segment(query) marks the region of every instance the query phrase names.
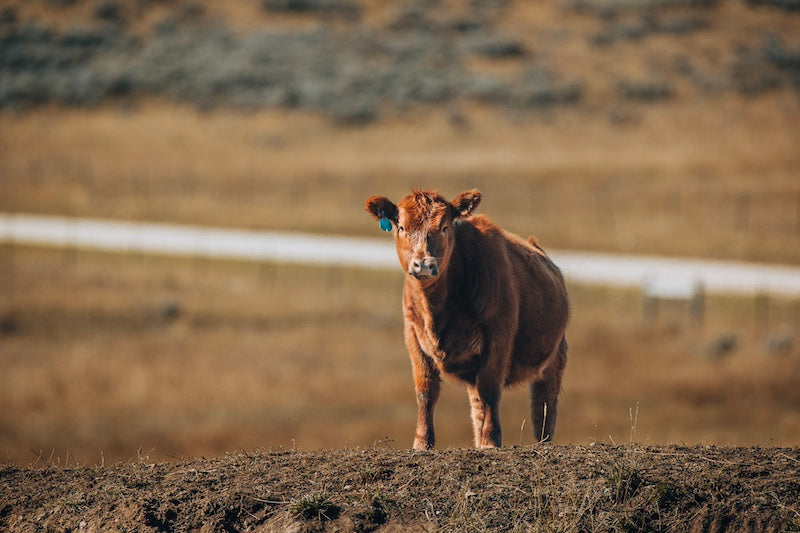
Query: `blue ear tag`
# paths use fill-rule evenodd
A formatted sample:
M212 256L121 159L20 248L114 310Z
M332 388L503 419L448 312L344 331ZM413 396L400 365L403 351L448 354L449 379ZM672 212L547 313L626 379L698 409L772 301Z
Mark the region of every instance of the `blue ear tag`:
M386 217L384 216L380 219L379 223L380 229L384 231L388 232L392 230L392 224L390 220Z

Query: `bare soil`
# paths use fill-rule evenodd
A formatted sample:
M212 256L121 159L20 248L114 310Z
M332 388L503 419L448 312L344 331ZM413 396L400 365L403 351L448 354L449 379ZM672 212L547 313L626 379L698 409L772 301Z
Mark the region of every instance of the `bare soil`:
M65 467L42 463L23 469L8 467L0 471L0 529L24 531L443 531L797 531L800 527L800 448L647 447L599 445L562 447L549 445L484 451L455 449L439 452L418 452L380 448L306 452L283 450L236 454L214 459L193 459L171 464L151 464L145 456L134 462L108 465Z

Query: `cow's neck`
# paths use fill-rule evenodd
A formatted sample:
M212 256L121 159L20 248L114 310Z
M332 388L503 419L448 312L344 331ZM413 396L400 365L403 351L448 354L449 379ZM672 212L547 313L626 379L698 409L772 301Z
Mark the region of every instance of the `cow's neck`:
M456 261L456 257L453 257L446 269L443 270L440 275L433 279L429 280L421 280L411 277L408 280L414 290L415 294L422 298L425 310L435 316L443 312L447 305L448 297L458 282L459 274L459 266Z
M448 289L446 274L444 272L434 280L421 280L411 277L407 281L410 285L415 295L423 301L419 302L425 306L425 311L436 314L444 308L447 299Z
M463 304L467 294L479 294L492 289L485 286L485 281L491 277L487 273L481 271L486 266L474 256L472 250L480 248L479 235L469 223L461 223L457 227L455 247L448 262L441 271L440 275L430 280L421 280L408 276L406 282L414 295L415 305L420 306L423 313L429 313L434 317L439 317L454 299L458 300Z

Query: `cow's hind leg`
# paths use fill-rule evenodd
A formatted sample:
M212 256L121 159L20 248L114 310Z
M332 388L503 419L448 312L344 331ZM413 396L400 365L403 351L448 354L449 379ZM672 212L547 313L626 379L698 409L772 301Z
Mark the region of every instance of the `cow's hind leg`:
M567 356L567 342L563 338L552 362L545 370L540 378L530 384L531 404L531 413L534 435L538 442L547 442L553 439L556 425L558 409L558 398L561 388L561 382Z

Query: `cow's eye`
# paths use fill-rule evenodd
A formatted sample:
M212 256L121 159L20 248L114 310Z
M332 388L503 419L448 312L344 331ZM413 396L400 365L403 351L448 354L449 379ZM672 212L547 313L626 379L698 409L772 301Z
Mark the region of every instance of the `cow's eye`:
M441 232L443 235L447 233L448 229L447 225L446 227L445 225L441 230Z
M401 233L405 231L403 226L402 225L398 225L397 228L399 233Z

